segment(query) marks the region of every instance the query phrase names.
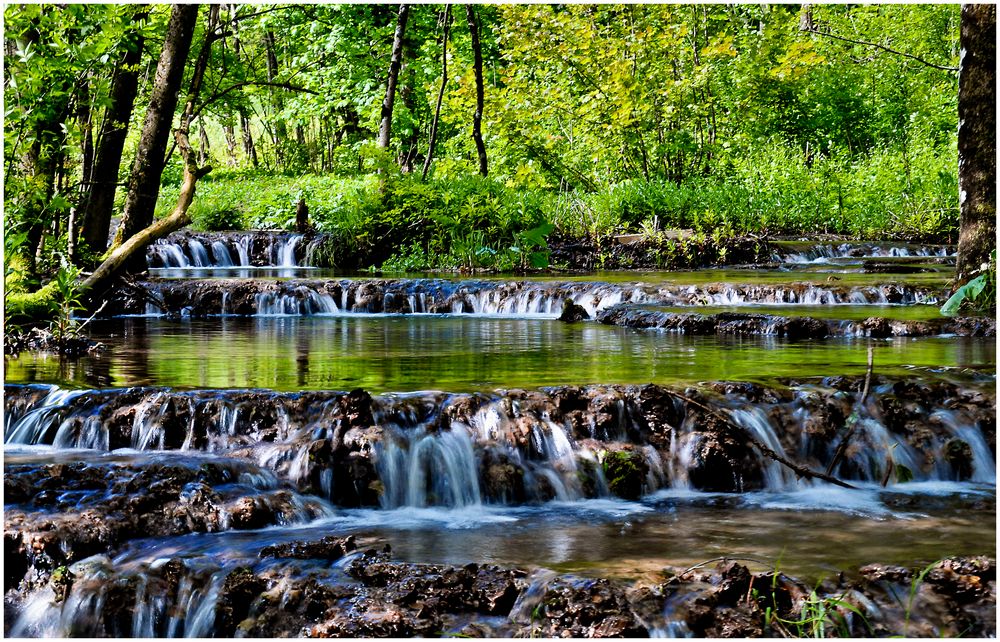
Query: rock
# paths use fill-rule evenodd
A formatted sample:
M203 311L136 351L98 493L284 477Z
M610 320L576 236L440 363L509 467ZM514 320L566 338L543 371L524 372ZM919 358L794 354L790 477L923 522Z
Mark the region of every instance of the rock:
M563 303L563 310L558 320L569 323L573 323L588 320L591 318L587 310L573 301L572 299L566 298Z
M602 462L602 467L609 491L613 494L624 499L636 500L642 495L648 471L648 465L645 458L641 453L630 450L618 450L606 454Z
M297 541L283 544L268 546L260 551L260 558L268 557L302 559L321 559L333 561L339 559L356 549L354 536L339 538L329 536L317 541Z

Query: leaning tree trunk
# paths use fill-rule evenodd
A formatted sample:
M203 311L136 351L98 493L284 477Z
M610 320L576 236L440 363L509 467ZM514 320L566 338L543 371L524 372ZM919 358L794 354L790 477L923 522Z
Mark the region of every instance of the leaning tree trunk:
M959 114L958 148L959 162L960 225L957 266L957 278L959 283L966 281L981 264L987 262L991 251L995 246L996 222L996 66L995 48L996 28L996 5L978 4L965 4L961 11L961 60L958 107Z
M166 150L184 71L200 6L191 4L179 4L173 6L162 51L159 60L151 97L133 166L121 221L113 246L117 247L139 231L147 227L152 223L165 161Z
M379 130L378 147L384 149L389 147L391 132L392 115L397 83L402 61L404 33L409 13L409 6L405 4L400 4L397 23L394 35L388 78L386 94L381 110L381 121Z
M479 34L479 24L473 5L466 5L466 12L474 57L474 73L476 85L476 109L473 119L473 136L477 151L479 163L479 170L482 176L488 176L487 154L481 131L481 125L484 106L484 90L483 67L481 45Z
M184 166L184 174L177 203L169 216L154 222L130 236L120 245L116 247L100 266L80 285L85 292L95 291L105 284L124 267L143 259L145 248L152 242L189 224L191 220L188 211L194 196L197 181L212 170L210 166L199 168L190 145L188 134L196 110L195 106L203 83L213 42L221 36L217 33L219 5L210 5L205 38L196 61L179 125L174 135Z
M185 129L178 129L175 133L175 138L185 166L184 174L177 203L169 216L158 220L130 237L122 244L113 250L101 265L86 279L80 285L81 293L88 293L96 290L106 283L136 255L141 255L150 243L188 225L191 221L188 211L193 200L197 181L211 170L211 167L198 168L194 159L194 153L191 149Z
M83 241L93 253L101 254L107 249L110 227L123 151L138 90L139 67L144 47L144 37L137 28L126 44L126 51L114 76L110 94L111 103L107 109L98 139L98 147L90 184L86 186L86 190L79 209L82 217ZM135 22L143 21L148 16L148 12L141 12L134 17Z

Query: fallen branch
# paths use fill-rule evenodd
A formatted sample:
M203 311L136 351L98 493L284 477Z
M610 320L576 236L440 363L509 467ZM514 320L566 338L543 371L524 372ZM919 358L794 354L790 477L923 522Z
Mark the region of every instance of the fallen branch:
M854 490L857 487L824 473L820 473L790 461L753 437L741 426L719 412L689 397L671 390L670 394L710 414L718 419L731 429L736 429L742 437L747 440L765 456L787 467L799 476L814 479L819 479L835 485Z
M834 456L826 470L826 475L831 475L834 468L843 457L849 444L851 438L856 430L860 417L860 409L863 408L869 393L871 380L873 369L873 346L869 343L867 354L867 371L862 395L856 407L848 419L849 429L839 444Z
M197 168L189 142L186 129L182 127L175 132L175 140L185 162L184 176L177 202L171 214L138 232L113 251L90 276L81 283L81 291L87 291L95 289L113 276L128 260L135 252L143 250L153 241L181 228L189 224L191 219L187 212L193 200L197 181L212 170L210 166Z

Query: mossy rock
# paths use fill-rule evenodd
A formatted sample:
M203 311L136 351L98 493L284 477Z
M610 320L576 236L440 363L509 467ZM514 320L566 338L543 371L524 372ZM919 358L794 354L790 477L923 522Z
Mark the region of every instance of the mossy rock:
M608 486L609 491L613 494L624 499L635 500L641 496L648 471L648 465L641 453L633 451L622 450L607 453L602 463L603 470Z
M5 319L7 323L30 323L43 321L51 319L57 306L57 288L54 281L35 292L27 293L9 293L5 300Z

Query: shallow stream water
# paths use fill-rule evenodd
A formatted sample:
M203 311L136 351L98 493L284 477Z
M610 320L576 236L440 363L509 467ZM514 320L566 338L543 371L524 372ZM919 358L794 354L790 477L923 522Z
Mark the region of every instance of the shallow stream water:
M353 534L361 547L390 545L395 559L418 563L491 563L594 577L662 581L665 569L685 569L719 557L738 558L754 569L773 569L814 581L874 562L918 567L952 555L996 555L995 422L971 420L953 401L900 402L932 430L919 449L892 431L878 400L908 385L956 386L966 404L982 403L995 389L996 341L993 337L845 338L794 340L770 336L698 336L556 320L558 308L540 313L497 303L503 313L419 314L344 313L271 316L146 317L94 320L87 331L107 349L72 361L44 352L5 356L6 384L55 384L14 408L23 387L7 389L4 470L78 464L109 470L156 470L163 464L198 470L215 462L243 472L217 489L225 497L241 493L266 503L279 492L292 493L291 507L277 523L260 528L132 539L113 550L106 564L117 572L155 567L176 556L211 570L261 565L258 554L265 545ZM793 401L753 400L729 393L718 402L749 431L778 451L828 462L831 451L810 441L812 421L829 420L815 396L846 404L862 415L862 436L877 455L848 454L856 489L800 480L764 461L759 487L737 493L693 490L690 479L694 426L677 425L673 443L652 445L625 435L639 415L619 400L601 410L617 416L618 434L595 418L586 439L570 418L553 420L548 413L562 402L534 410L513 390L567 385L660 384L678 389L719 380L795 388ZM863 248L888 263L901 260L928 271L910 274L865 273L856 249L823 249L790 242L775 255L783 264L767 270L721 269L666 273L644 272L519 279L541 289L551 282L657 288L728 284L914 288L939 292L953 273L946 250ZM300 391L346 391L359 388L375 396L373 420L384 436L374 449L381 503L360 508L339 501L332 473L308 473L312 440L331 439L341 415L298 408ZM749 301L700 305L647 304L652 310L707 314L737 311L846 320L880 317L909 321L935 320L937 305L819 304L778 305ZM294 238L286 234L272 267L192 267L150 270L164 287L194 279L371 278L300 267L295 263ZM636 500L621 499L609 491L601 472L592 489L581 491L582 467L627 442L646 458L649 480ZM497 449L526 467L538 489L551 488L554 497L519 502L487 497L486 480L478 465ZM69 613L40 590L10 633L64 635L73 630L57 623ZM126 405L132 447L109 449L113 435L90 389L110 389L109 397L135 395ZM813 390L825 378L865 378L868 346L874 346L874 373L889 382L877 386L866 406L841 392ZM101 493L87 489L57 496L53 509L8 504L8 510L80 512ZM971 473L941 462L956 438L970 447ZM212 623L190 605L187 625L168 631L211 634ZM178 447L167 434L187 403L189 437ZM451 393L478 393L490 402L469 416ZM176 260L211 265L213 260L184 248L159 248ZM881 473L888 460L916 473L915 482ZM246 388L289 393L255 398L228 403ZM347 582L337 565L325 564L326 582ZM510 441L527 417L532 428L526 443ZM133 632L143 636L156 630L137 614ZM260 417L271 417L268 403L277 408L275 434ZM191 596L211 597L214 579ZM332 394L322 402L334 408L341 399ZM226 260L238 265L235 246ZM503 276L476 281L507 282Z

